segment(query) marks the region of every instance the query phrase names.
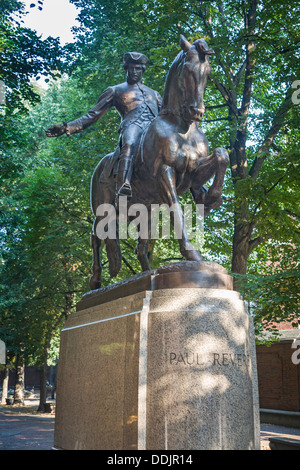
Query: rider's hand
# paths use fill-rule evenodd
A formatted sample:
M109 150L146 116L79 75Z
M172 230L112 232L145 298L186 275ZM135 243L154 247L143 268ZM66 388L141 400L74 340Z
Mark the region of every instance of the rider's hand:
M55 137L63 135L65 132L66 134L66 124L64 123L65 124L60 125L62 124L55 125L51 127L45 131L47 137Z

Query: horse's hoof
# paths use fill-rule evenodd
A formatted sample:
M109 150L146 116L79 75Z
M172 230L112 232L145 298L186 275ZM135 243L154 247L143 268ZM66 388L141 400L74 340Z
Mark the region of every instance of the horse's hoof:
M187 250L186 253L186 257L185 255L186 260L191 261L195 261L200 262L204 261L204 259L198 250L194 249L192 250Z
M223 200L222 198L218 198L218 199L211 203L204 206L204 217L209 214L212 209L215 209L219 207L223 204Z
M101 281L98 280L93 277L95 276L92 276L90 277L89 286L91 290L95 290L101 288Z

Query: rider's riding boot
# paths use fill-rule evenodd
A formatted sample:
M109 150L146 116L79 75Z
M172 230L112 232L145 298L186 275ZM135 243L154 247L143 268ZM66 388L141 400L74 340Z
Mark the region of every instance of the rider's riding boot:
M132 197L131 187L130 182L132 170L132 163L131 158L125 158L120 160L119 165L117 179L117 197L122 196L126 196L130 198Z

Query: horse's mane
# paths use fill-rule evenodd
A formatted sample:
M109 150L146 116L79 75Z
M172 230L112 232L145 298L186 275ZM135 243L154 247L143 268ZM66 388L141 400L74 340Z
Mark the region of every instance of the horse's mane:
M183 104L180 102L181 98L180 87L180 75L183 69L187 55L187 49L183 49L178 54L172 63L166 78L163 96L163 102L162 113L178 113ZM209 67L209 62L208 57L215 52L211 49L210 49L204 39L198 39L191 45L189 45L189 50L194 52L202 63L204 61Z
M172 63L167 75L164 88L163 97L163 102L162 111L171 111L174 106L175 102L169 103L170 97L170 89L174 88L174 84L178 82L178 76L181 70L182 65L183 65L186 54L182 51L180 51Z

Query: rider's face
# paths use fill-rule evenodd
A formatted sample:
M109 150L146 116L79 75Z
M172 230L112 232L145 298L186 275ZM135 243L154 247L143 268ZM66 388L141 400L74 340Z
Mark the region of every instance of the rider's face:
M129 64L127 70L127 78L128 82L134 84L140 81L141 81L144 70L143 66L138 64Z

